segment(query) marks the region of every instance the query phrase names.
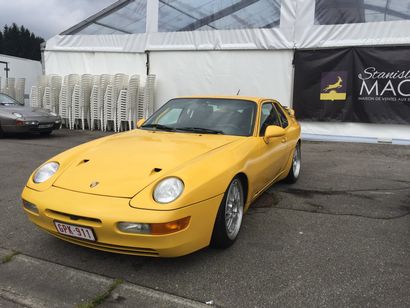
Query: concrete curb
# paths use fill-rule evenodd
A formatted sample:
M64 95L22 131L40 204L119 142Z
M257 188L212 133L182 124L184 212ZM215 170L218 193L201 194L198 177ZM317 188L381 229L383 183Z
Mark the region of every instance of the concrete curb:
M40 308L47 307L72 307L89 304L99 298L101 307L210 307L202 303L163 292L128 283L119 284L112 292L108 292L117 281L114 279L83 271L20 254L7 262L0 264L0 300L17 304L27 307ZM14 252L0 248L0 259L6 257Z

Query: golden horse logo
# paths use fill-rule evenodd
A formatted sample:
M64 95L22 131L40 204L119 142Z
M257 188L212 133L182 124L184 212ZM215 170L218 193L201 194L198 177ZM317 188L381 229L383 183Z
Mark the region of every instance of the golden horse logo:
M331 90L337 89L342 87L342 83L343 81L341 77L339 76L336 78L338 79L336 83L330 84L323 89L323 92L327 92Z

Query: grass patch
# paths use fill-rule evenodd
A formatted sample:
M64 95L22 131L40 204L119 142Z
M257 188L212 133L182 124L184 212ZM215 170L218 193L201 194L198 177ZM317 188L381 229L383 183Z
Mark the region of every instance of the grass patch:
M104 302L110 295L114 289L118 286L123 283L123 280L121 279L116 279L111 285L108 290L107 290L103 293L97 296L90 302L78 305L77 307L80 308L92 308L96 307Z
M15 256L21 253L19 252L12 252L11 254L4 256L1 260L1 264L4 264L10 262L14 257Z

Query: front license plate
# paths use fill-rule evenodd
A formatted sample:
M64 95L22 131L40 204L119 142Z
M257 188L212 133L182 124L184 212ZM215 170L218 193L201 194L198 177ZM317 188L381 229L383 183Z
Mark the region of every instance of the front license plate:
M76 225L68 224L56 221L54 221L55 226L58 233L65 235L83 239L91 241L96 241L96 239L92 228L84 227Z
M53 124L41 124L38 126L41 130L41 128L49 128L53 127Z

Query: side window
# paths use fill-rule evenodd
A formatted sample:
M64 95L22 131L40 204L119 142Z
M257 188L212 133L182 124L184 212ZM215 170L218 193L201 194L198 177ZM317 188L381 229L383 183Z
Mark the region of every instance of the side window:
M266 127L272 125L281 126L280 120L279 120L277 110L273 107L272 103L264 103L262 106L261 114L260 129L260 136L263 136L265 133Z
M284 113L282 108L276 103L274 103L274 105L277 111L281 122L281 126L284 128L286 128L288 125L288 120Z

